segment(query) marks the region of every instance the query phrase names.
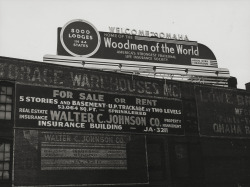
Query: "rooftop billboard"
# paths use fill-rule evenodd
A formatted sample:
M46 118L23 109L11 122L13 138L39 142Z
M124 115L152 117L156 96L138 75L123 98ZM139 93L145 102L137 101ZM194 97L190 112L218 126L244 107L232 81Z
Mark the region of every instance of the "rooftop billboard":
M162 38L157 35L146 36L136 35L137 32L124 33L118 32L100 32L90 23L84 20L77 20L73 20L65 24L62 28L58 28L58 40L57 51L58 55L68 56L85 57L100 59L122 60L142 62L151 62L164 64L181 65L195 66L214 67L218 67L216 58L212 51L207 47L194 41L188 41L186 36L178 40L176 37L170 39L168 38Z

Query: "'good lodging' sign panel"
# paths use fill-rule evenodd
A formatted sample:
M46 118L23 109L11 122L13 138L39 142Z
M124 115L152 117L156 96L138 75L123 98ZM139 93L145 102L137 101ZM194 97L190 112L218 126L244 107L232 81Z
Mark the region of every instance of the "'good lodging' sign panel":
M55 129L90 130L97 131L129 132L140 133L170 134L175 135L184 135L182 101L179 99L163 99L139 97L101 93L78 90L60 89L54 88L33 86L21 85L17 85L17 89L16 99L17 103L16 108L16 127L21 127Z

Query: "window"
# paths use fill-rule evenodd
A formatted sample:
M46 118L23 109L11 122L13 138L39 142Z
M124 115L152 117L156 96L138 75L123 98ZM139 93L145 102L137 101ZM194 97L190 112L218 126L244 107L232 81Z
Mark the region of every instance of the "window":
M10 144L8 143L0 143L0 181L9 180L10 178Z
M13 88L9 86L0 86L0 120L11 120L12 116L11 114L12 108L12 102L13 104L12 98L13 92Z

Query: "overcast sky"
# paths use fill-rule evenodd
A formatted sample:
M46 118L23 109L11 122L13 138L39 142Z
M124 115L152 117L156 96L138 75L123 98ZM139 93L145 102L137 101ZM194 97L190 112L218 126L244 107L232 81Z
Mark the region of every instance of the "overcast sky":
M205 45L213 51L217 59L220 68L228 68L231 76L237 77L238 81L238 88L245 89L245 83L250 82L250 0L165 0L0 0L0 56L4 56L38 61L42 61L44 54L50 54L55 55L57 42L57 27L62 27L69 21L73 19L83 19L88 21L94 25L99 31L109 31L109 26L137 29L176 34L183 34L188 36L189 40L196 41Z

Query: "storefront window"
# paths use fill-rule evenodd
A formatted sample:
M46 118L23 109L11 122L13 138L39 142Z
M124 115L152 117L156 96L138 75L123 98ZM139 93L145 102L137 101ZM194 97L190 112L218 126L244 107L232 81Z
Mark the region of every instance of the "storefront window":
M9 86L0 86L0 120L11 120L12 116L11 114L12 108L12 102L13 88Z
M8 143L0 143L0 181L7 180L11 179L10 178L10 144Z

